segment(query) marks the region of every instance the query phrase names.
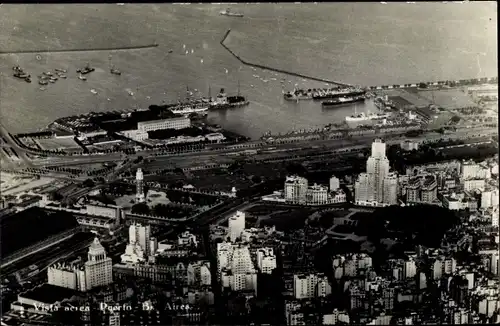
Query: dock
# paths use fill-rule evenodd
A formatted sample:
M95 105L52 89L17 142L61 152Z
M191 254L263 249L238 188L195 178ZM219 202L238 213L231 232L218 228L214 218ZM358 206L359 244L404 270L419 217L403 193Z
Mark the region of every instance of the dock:
M245 65L253 67L271 71L280 73L285 74L296 77L332 84L334 84L345 87L351 87L352 85L346 83L310 76L305 75L272 67L261 65L262 64L251 63L243 59L235 53L228 47L224 44L230 33L232 29L229 29L224 35L224 36L220 42L221 45L238 60Z

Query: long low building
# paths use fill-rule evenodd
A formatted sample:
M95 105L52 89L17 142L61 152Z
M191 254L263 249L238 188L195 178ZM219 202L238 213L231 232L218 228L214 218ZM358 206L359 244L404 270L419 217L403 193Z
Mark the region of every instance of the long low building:
M38 207L32 207L23 211L6 215L1 217L0 236L1 269L21 259L48 248L72 236L81 230L78 222L72 214L65 212L52 212L46 211Z

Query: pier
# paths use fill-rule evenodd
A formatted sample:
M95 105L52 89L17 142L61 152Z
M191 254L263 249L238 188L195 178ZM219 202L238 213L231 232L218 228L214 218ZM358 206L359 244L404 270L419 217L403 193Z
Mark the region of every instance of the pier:
M322 82L332 84L334 84L345 87L351 87L352 85L336 81L315 77L305 75L297 73L276 68L262 65L249 62L243 59L235 53L228 47L224 43L231 32L230 28L224 35L224 36L220 42L221 45L238 60L245 65L253 67L271 71L289 75L292 76Z
M57 50L44 49L30 50L6 51L0 51L0 55L17 54L30 54L53 53L58 53L81 52L86 52L109 51L121 51L141 49L155 48L160 45L156 43L151 44L134 46L114 47L90 48L63 49Z

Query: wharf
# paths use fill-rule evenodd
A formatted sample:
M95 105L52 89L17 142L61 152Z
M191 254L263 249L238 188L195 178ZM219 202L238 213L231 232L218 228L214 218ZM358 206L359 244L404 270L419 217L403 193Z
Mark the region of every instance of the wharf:
M249 62L243 59L235 53L228 47L224 43L231 32L230 28L225 34L223 38L220 42L221 45L238 60L245 65L253 67L271 71L285 74L296 77L327 83L347 87L351 87L352 85L336 81L315 77L305 75L293 72L280 69L262 65Z

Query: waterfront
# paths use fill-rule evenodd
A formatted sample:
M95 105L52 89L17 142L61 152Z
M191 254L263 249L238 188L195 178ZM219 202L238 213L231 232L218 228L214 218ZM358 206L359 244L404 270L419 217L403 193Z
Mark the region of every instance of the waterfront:
M477 10L470 10L459 4L424 4L436 6L435 10L417 10L421 5L414 5L415 10L407 12L407 5L383 5L375 4L337 4L301 6L300 12L293 4L279 5L264 4L232 6L235 11L246 13L244 18L223 17L218 14L223 6L139 5L47 5L25 6L3 5L0 19L7 28L0 30L0 42L6 52L48 47L56 49L131 45L157 43L159 48L125 51L41 54L39 58L32 54L2 55L0 62L0 120L14 133L40 129L61 116L116 109L120 110L174 101L185 96L186 85L207 95L210 85L213 97L223 86L228 93L236 93L239 80L242 92L251 102L248 107L209 113L209 121L254 138L269 130L275 133L311 128L342 121L346 115L354 113L352 105L323 110L320 103L311 101L289 102L283 100L281 79L285 78L284 88L289 91L296 84L304 88L326 87L324 84L251 68L241 64L218 43L229 27L232 33L226 44L247 60L294 70L299 73L364 85L388 84L491 76L497 73L496 12L489 5L477 6ZM11 67L18 64L33 76L54 68L68 69L68 79L49 85L45 91L40 91L37 83L29 84L11 77ZM85 81L77 80L75 70L88 62L97 69ZM370 100L365 104L357 104L357 113L376 110ZM109 53L114 65L124 73L118 77L109 73ZM132 90L135 96L129 96L127 90ZM90 93L95 88L97 95ZM421 19L426 25L417 23Z

